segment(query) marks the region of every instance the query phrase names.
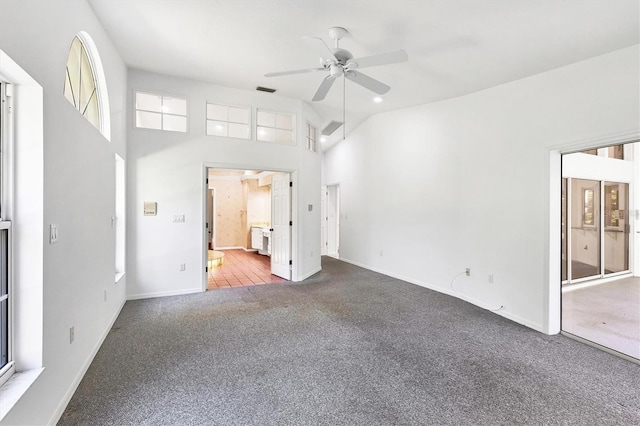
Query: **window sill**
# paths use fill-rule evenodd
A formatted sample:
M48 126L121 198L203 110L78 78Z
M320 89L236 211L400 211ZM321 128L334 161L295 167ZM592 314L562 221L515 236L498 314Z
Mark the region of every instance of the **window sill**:
M0 420L2 420L10 411L36 380L44 370L44 368L40 368L14 373L0 388Z

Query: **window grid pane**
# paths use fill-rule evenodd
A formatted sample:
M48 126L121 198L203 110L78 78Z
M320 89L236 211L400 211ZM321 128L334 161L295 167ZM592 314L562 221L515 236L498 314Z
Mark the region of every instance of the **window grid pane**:
M136 114L136 128L142 128L187 133L188 127L188 121L187 100L184 98L172 97L167 97L157 94L141 92L136 92L135 96Z
M282 143L283 144L295 144L295 134L294 130L295 126L295 115L291 114L277 113L259 110L257 112L257 140L261 141Z
M150 94L138 92L136 95L136 110L139 110L162 113L162 97L157 95Z
M307 122L306 127L306 148L311 151L313 152L317 152L317 131L316 127Z
M236 107L207 103L207 123L206 127L207 135L214 136L218 136L242 139L250 139L250 122L251 112L250 108L240 107Z
M228 128L228 135L229 137L246 139L250 139L250 128L248 124L243 124L229 123Z
M152 112L140 111L136 111L136 127L141 128L153 129L160 130L162 129L162 114Z
M162 114L163 119L162 130L170 131L185 132L186 134L187 128L187 121L186 116L175 115L167 114Z

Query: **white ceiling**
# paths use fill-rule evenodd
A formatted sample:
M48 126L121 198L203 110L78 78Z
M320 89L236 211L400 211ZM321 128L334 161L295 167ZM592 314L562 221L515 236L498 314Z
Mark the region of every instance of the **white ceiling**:
M422 1L346 0L225 0L132 0L126 1L88 0L129 67L204 81L235 88L253 90L258 86L274 87L279 95L310 101L325 74L321 72L269 78L264 77L265 73L319 66L319 54L302 36L322 37L331 47L328 28L340 25L350 32L339 45L359 57L400 49L408 52L409 62L365 69L365 73L391 86L382 103L372 103L374 94L348 80L346 98L347 132L372 114L459 96L525 77L640 43L640 0L426 0ZM342 84L336 82L326 99L312 105L325 120L321 127L331 120L342 121Z

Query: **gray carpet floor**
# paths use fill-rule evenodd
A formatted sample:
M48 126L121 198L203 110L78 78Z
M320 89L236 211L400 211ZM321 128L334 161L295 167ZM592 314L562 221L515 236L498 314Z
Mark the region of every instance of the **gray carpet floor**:
M220 290L198 294L127 302L58 424L65 425L512 425L516 424L585 425L640 425L640 366L559 335L548 337L460 300L329 258L323 258L323 271L302 282Z

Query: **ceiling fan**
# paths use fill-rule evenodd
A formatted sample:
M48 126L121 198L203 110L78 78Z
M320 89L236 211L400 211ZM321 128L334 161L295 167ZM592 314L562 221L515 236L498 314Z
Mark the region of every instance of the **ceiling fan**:
M265 77L273 77L321 71L329 72L321 83L311 101L323 101L336 79L341 76L379 95L383 95L390 90L390 86L383 83L358 71L359 69L389 64L404 62L408 61L408 56L404 50L399 50L355 59L350 52L339 47L339 41L349 32L341 27L331 27L328 34L335 41L333 50L319 37L303 37L315 45L320 53L322 61L322 67L270 73L265 74Z

